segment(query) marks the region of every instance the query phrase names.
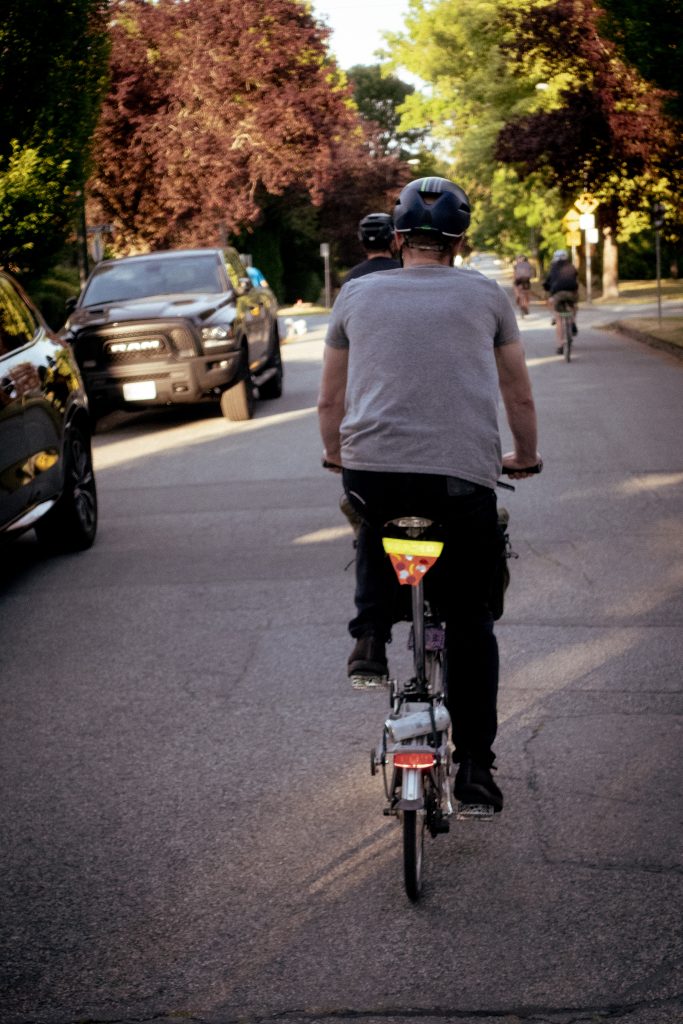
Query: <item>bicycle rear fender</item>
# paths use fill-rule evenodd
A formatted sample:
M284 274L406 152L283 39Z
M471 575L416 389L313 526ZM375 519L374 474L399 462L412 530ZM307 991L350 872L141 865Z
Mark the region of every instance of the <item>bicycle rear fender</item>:
M423 771L412 769L403 769L401 784L401 797L396 806L398 810L418 810L424 808Z

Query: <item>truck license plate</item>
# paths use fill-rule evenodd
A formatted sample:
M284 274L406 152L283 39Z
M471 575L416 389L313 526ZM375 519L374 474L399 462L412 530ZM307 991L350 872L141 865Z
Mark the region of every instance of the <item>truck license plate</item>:
M138 381L123 384L123 396L125 401L137 401L155 399L157 396L156 386L154 381Z

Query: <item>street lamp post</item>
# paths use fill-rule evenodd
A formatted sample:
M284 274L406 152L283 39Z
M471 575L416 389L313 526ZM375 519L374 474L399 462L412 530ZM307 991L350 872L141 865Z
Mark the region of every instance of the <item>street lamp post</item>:
M331 292L330 269L330 247L329 243L321 243L320 248L320 254L323 259L324 263L325 291L325 305L328 310L331 306Z

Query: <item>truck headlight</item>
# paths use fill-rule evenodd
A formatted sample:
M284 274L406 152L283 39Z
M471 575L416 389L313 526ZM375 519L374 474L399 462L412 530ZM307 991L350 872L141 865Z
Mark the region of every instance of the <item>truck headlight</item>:
M219 326L201 328L201 333L202 343L205 350L229 347L234 340L234 335L231 327Z

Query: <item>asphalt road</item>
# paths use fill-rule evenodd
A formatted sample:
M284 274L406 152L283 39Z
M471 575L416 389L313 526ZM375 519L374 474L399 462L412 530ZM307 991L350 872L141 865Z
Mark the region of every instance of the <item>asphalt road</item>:
M665 354L586 326L596 317L584 312L571 366L556 357L547 312L537 306L522 328L538 402L545 471L506 497L516 559L506 613L498 629L502 660L498 780L507 804L495 824L459 823L427 848L427 891L417 907L402 892L399 827L383 817L380 784L368 774L368 752L379 736L386 698L350 692L345 677L353 583L351 535L337 509L339 481L320 469L315 405L323 332L315 328L285 346L286 395L259 407L252 423L228 425L215 410L112 417L95 440L101 521L97 545L88 553L43 562L31 536L2 558L10 573L0 596L2 726L0 1017L1 1024L166 1021L402 1024L410 1022L679 1024L683 1018L681 916L682 817L681 774L683 364ZM389 653L395 668L407 662L402 626Z

